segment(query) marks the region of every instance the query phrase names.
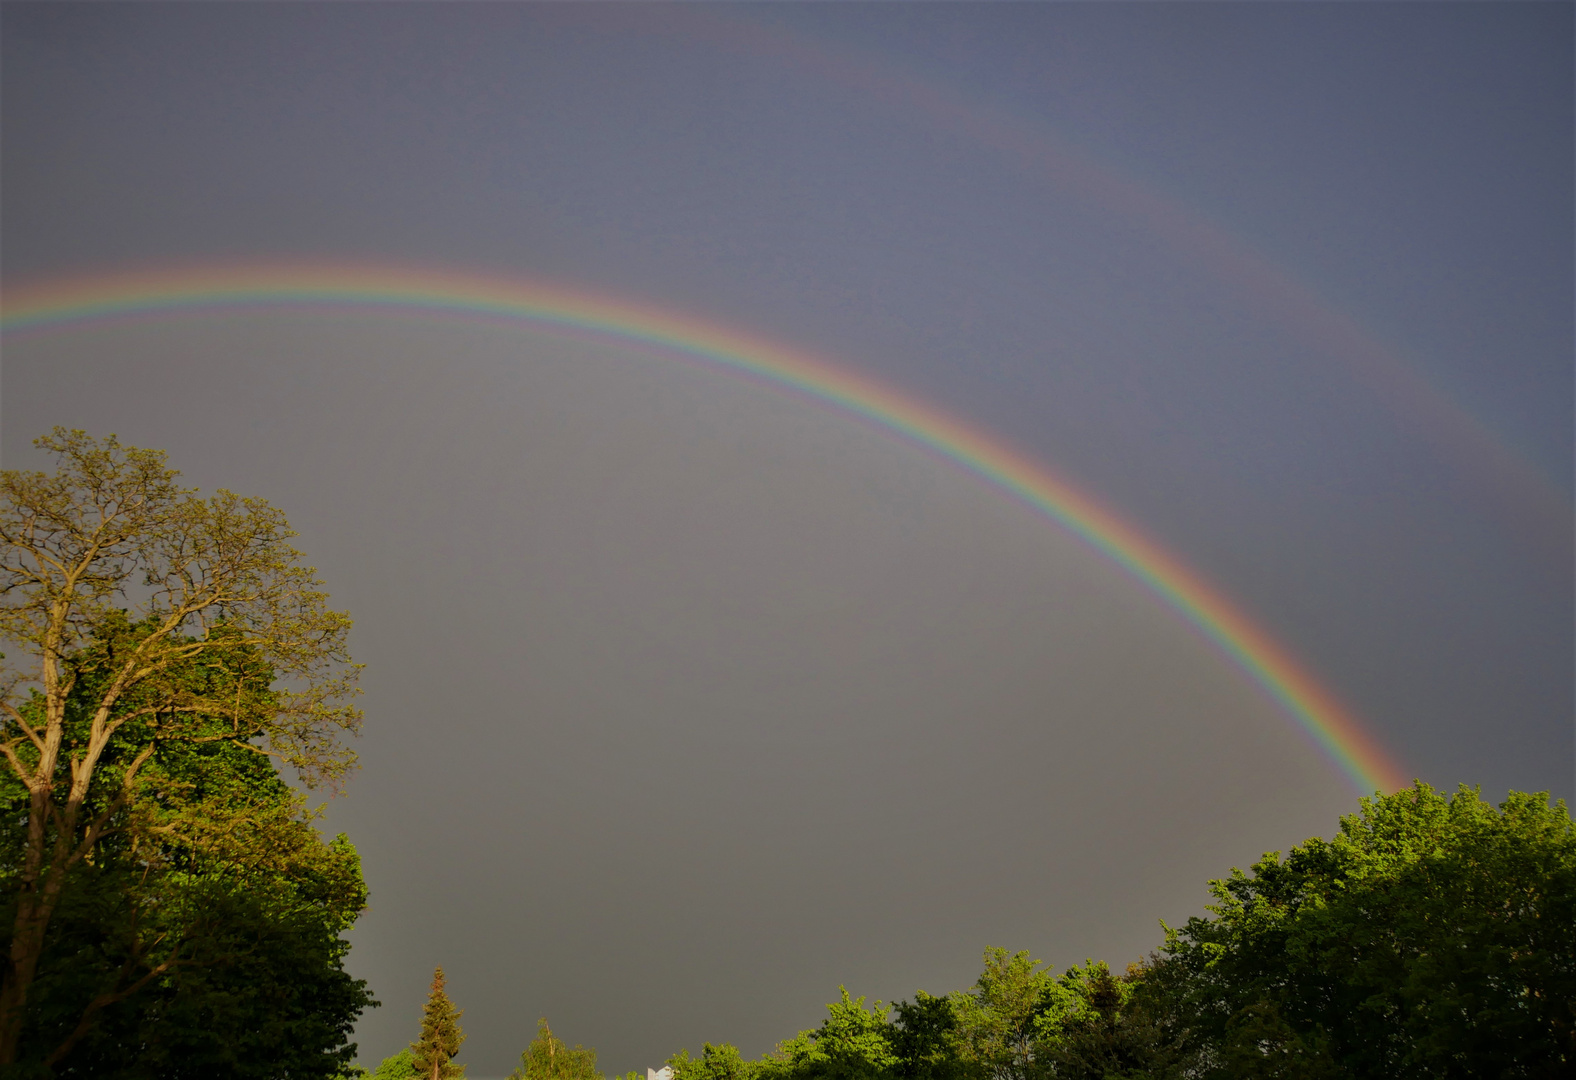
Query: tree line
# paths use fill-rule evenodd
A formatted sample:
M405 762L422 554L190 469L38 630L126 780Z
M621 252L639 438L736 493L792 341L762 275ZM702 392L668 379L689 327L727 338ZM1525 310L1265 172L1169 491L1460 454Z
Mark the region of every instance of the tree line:
M1210 883L1213 905L1166 934L1156 953L1117 972L1101 961L1085 961L1056 974L1026 953L987 949L982 972L971 988L935 997L922 991L889 1007L842 991L818 1027L800 1032L753 1061L729 1043L704 1044L698 1057L684 1050L667 1059L675 1080L1288 1080L1510 1080L1576 1077L1576 833L1564 803L1516 792L1496 807L1466 787L1448 796L1420 782L1406 791L1363 799L1331 840L1316 838ZM544 1022L514 1075L517 1080L600 1080L593 1051L550 1052L556 1041ZM372 1076L379 1080L411 1080L424 1075L391 1058Z
M355 1077L353 1024L376 1000L344 970L347 931L367 905L358 856L347 837L323 838L302 791L338 785L355 761L343 739L360 728L346 614L333 610L280 512L262 500L183 488L162 454L59 428L36 443L58 461L57 472L0 471L0 865L0 1076L147 1079ZM672 1056L673 1080L1053 1080L1057 1078L1576 1078L1576 836L1565 804L1517 792L1495 807L1467 787L1448 795L1421 784L1363 801L1329 841L1317 838L1211 883L1208 912L1168 929L1154 954L1119 971L1092 960L1055 974L1026 954L991 949L972 988L884 1005L842 993L824 1020L753 1061L727 1042ZM372 1073L379 1080L453 1080L463 1033L438 971L416 1042ZM562 1042L544 1022L522 1056L515 1080L599 1080L594 1051Z

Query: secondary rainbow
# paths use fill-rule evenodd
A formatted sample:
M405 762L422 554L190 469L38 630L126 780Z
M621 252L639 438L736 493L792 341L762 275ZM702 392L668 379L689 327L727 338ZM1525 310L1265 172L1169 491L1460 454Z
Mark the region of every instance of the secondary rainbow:
M1068 530L1117 563L1205 636L1270 696L1361 792L1396 790L1407 783L1399 769L1351 713L1280 646L1223 595L1163 548L1048 468L990 436L895 389L798 350L672 312L532 281L451 271L359 265L250 265L175 269L73 278L9 290L0 299L0 331L11 340L65 328L104 323L251 311L326 310L383 311L397 316L499 322L575 337L610 341L746 375L863 418L930 450L1001 489Z

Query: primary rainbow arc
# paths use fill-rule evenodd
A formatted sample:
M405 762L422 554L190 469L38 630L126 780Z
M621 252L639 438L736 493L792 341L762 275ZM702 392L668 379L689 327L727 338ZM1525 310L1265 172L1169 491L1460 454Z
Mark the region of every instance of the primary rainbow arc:
M9 291L0 301L0 329L10 338L90 323L248 310L355 309L515 323L577 336L610 339L733 370L785 387L896 432L1002 489L1076 535L1131 574L1205 636L1265 691L1362 793L1405 787L1404 777L1377 742L1342 704L1235 605L1163 548L1049 469L987 435L899 391L805 353L671 312L533 282L455 272L354 265L257 265L209 267L76 278Z

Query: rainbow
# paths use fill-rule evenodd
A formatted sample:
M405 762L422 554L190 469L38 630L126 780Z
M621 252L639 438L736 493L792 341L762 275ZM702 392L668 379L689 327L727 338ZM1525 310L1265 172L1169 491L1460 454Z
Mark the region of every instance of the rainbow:
M805 34L777 22L763 22L745 5L686 5L648 23L644 32L682 33L688 41L703 40L751 60L784 63L801 75L841 87L856 100L886 105L894 118L922 121L927 131L962 139L1051 183L1060 198L1070 197L1117 214L1239 293L1261 317L1270 317L1346 371L1356 386L1391 411L1411 436L1419 438L1496 507L1526 549L1564 582L1569 574L1572 501L1565 489L1458 401L1431 382L1418 358L1387 342L1334 305L1309 283L1201 210L1166 193L1163 185L1105 161L1063 139L1044 117L1025 118L975 104L957 88L917 74L906 61Z
M526 280L442 270L360 265L280 265L172 269L75 278L8 290L0 301L0 331L10 341L80 325L256 311L374 311L515 325L577 338L613 342L746 375L873 423L925 448L988 482L1065 528L1129 573L1208 639L1273 699L1360 792L1393 791L1407 785L1402 773L1360 722L1281 647L1223 595L1155 542L1049 469L990 436L888 386L814 356L688 316Z

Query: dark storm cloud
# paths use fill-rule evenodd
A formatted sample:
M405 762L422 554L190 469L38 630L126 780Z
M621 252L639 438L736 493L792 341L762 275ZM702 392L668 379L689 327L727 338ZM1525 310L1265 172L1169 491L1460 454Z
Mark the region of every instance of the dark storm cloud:
M4 9L2 264L7 284L116 266L273 256L391 258L529 273L686 310L831 356L936 402L1064 470L1217 581L1349 701L1411 770L1436 784L1572 791L1570 568L1537 564L1502 503L1354 380L1343 359L1165 237L901 100L854 93L801 50L914 81L1063 144L1213 222L1392 347L1566 494L1571 487L1571 10L1558 6L838 6L706 9L640 7L8 4ZM882 997L963 985L986 943L1032 948L1053 961L1133 955L1200 901L1204 877L1330 826L1351 795L1266 701L1130 581L1020 508L888 438L759 389L512 333L320 317L216 320L64 333L5 345L3 448L8 466L32 461L26 440L59 422L166 448L194 482L268 496L290 512L371 661L364 770L330 819L362 848L374 896L352 959L387 1005L362 1023L364 1059L406 1041L429 966L443 962L469 1021L471 1074L504 1073L542 1012L620 1071L720 1038L753 1051L813 1020L838 983ZM774 55L732 46L740 29L799 43Z

